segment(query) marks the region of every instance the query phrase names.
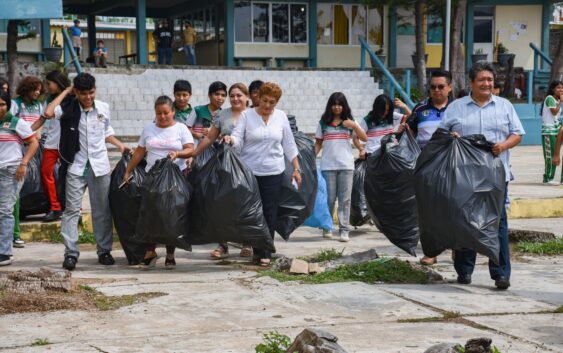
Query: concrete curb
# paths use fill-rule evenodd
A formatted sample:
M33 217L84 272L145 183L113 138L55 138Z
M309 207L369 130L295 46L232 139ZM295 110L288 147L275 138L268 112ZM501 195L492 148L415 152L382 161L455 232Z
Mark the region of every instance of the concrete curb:
M552 218L563 217L563 198L548 198L546 199L524 199L512 200L510 206L508 213L508 218L511 219L534 218Z

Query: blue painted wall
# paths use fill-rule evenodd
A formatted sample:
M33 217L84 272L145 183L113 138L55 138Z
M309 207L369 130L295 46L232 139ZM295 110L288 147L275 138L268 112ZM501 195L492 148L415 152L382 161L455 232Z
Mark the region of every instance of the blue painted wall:
M517 113L522 123L526 133L522 141L521 145L541 145L541 119L539 113L541 104L514 104Z
M62 7L62 0L1 0L0 5L0 19L34 19L57 18L62 18L63 14Z

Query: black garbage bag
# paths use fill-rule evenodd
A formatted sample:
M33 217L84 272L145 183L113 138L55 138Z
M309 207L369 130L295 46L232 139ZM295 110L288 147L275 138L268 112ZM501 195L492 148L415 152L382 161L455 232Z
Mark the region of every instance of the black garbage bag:
M415 250L419 240L419 232L417 218L417 207L414 190L413 175L417 158L420 153L420 149L411 133L407 130L401 134L390 134L382 138L380 149L368 157L366 175L364 187L369 214L377 227L393 244L415 257Z
M293 115L287 115L287 116L290 126L292 133L297 133L298 131L297 123L296 121L296 117Z
M192 192L192 188L176 164L169 158L164 158L157 161L148 174L143 185L141 195L141 202L134 240L139 243L173 245L191 251L191 247L187 239L189 223L189 215L188 208Z
M481 135L473 135L455 139L448 130L438 129L419 157L415 172L415 186L422 246L425 255L433 257L438 255L446 249L471 249L490 258L494 262L498 264L499 249L498 230L506 192L505 172L501 159L493 156L491 152L492 145Z
M240 160L231 146L220 145L217 153L201 170L196 177L193 199L190 205L190 223L189 243L196 244L234 242L275 251L263 213L258 184L255 177L245 164Z
M317 188L316 155L315 156L314 141L301 132L294 133L294 138L299 152L298 156L299 164L301 170L302 182L298 190L292 183L293 166L287 158L285 160L285 167L275 230L287 241L290 235L297 227L301 226L304 222L311 214L315 204Z
M139 261L143 260L146 248L145 244L143 244L131 241L135 233L141 202L141 196L142 186L147 174L145 171L146 162L143 160L134 170L132 174L132 178L129 183L120 189L127 166L131 159L130 153L124 153L112 172L111 177L109 196L110 207L113 220L122 247L129 262Z
M204 150L193 160L192 165L190 171L188 175L188 180L192 186L194 185L196 180L197 174L207 163L212 157L216 155L218 143L215 142L209 146Z
M350 217L349 219L350 225L357 227L364 225L370 220L364 189L364 184L367 165L367 159L362 160L358 159L355 162L355 167L353 177L353 185L351 199Z

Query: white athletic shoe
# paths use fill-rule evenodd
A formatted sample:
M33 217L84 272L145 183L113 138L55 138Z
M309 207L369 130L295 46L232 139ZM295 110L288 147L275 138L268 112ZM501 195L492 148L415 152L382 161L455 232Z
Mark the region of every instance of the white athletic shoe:
M323 238L330 239L332 239L333 238L332 231L330 230L323 229L323 235L322 233Z
M548 182L543 182L544 185L560 185L560 182L559 182L555 180L552 180Z
M347 231L343 231L345 232L341 232L340 235L339 241L342 242L348 242L349 240L349 235Z

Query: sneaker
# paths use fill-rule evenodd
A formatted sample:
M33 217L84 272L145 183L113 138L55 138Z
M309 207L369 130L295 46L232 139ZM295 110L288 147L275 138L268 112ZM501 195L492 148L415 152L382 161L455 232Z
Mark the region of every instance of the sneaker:
M342 242L347 242L349 241L349 237L348 232L341 232L340 235L339 241Z
M510 286L510 282L508 278L504 277L501 276L495 280L495 286L500 290L505 290L509 288Z
M11 264L12 262L11 257L7 255L0 254L0 266L6 266Z
M544 185L560 185L560 182L559 182L555 180L550 180L552 181L543 182Z
M472 275L458 275L457 279L457 283L462 284L471 284L472 281L471 276Z
M70 271L74 270L76 266L77 260L77 258L73 256L66 256L62 265L62 267Z
M13 240L13 247L16 248L24 248L25 246L25 241L19 238Z
M42 222L51 222L60 220L62 215L62 211L53 211L51 210L43 217Z
M333 238L332 231L330 230L323 229L323 235L322 233L323 238L331 239Z
M114 265L115 263L115 261L111 254L108 252L106 253L104 253L98 256L98 262L103 265Z

